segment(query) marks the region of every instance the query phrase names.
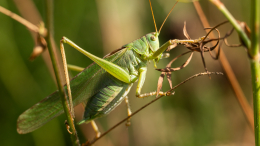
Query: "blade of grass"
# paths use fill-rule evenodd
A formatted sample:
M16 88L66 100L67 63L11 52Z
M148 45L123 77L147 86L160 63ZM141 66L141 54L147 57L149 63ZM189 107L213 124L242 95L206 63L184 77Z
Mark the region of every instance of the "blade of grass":
M230 83L238 101L245 115L250 126L253 131L254 128L254 122L253 111L244 94L239 84L231 67L225 55L224 51L220 51L222 52L219 55L219 60L225 72ZM210 27L210 26L204 13L198 1L193 1L193 3L199 16L204 28ZM212 38L216 38L214 34L215 33L210 33L209 37ZM219 51L217 50L215 49L215 51Z
M59 91L59 92L62 102L66 117L67 117L67 121L70 127L70 131L72 132L71 136L71 140L73 145L80 145L79 140L77 134L77 132L75 128L74 121L70 112L70 107L68 103L67 97L66 97L62 82L61 78L61 74L59 73L59 69L57 65L57 58L54 52L55 52L53 45L54 46L55 46L53 40L53 0L46 0L46 15L47 17L46 24L48 32L46 41L47 39L48 48L51 59L53 66Z

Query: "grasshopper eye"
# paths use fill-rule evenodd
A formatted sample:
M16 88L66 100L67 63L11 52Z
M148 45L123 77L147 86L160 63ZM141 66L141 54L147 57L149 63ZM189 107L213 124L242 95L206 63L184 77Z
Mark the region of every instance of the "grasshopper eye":
M150 38L153 42L154 41L156 40L155 36L151 36Z

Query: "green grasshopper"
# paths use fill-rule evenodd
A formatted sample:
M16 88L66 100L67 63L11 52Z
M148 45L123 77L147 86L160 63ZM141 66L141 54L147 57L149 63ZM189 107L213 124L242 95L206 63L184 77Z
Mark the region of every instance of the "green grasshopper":
M63 58L63 63L65 67L66 85L64 86L65 90L68 90L68 96L73 98L73 107L81 103L82 103L85 108L83 119L78 123L80 124L92 121L93 126L93 120L97 118L108 114L115 108L125 99L128 104L127 96L134 82L138 82L136 92L136 96L139 98L156 95L156 92L141 94L141 90L145 81L148 61L153 60L155 68L158 61L163 58L167 58L169 55L163 53L168 47L176 43L190 42L188 43L196 42L196 40L170 40L160 47L159 46L159 37L160 31L163 25L173 8L172 8L158 31L155 24L156 32L149 33L134 41L121 47L121 48L107 55L102 59L87 52L65 37L64 36L60 42L60 47ZM56 91L44 99L27 110L19 116L17 123L17 129L18 133L23 134L31 132L37 129L64 112L63 109L58 91ZM63 44L68 44L94 61L94 62L69 81L67 66ZM149 0L154 22L155 22L150 0ZM159 95L169 95L166 93L160 92ZM132 115L130 109L128 111L128 115ZM95 128L98 137L99 133L97 128Z

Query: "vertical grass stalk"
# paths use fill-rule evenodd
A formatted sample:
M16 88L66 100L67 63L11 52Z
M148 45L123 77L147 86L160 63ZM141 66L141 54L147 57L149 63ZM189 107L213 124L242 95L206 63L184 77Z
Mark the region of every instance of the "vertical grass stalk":
M251 3L251 27L252 31L251 36L251 40L252 44L250 49L249 47L249 53L251 57L250 64L251 62L251 70L252 80L253 94L254 112L254 116L255 136L255 145L258 146L260 145L260 100L260 75L259 56L259 25L260 13L259 15L260 9L260 0L252 0Z
M70 131L72 132L71 137L72 144L75 145L79 146L80 145L79 140L77 134L77 132L75 128L74 121L70 112L70 107L68 103L67 97L66 97L62 82L61 75L59 74L59 70L57 62L58 59L57 58L55 55L55 51L53 46L56 46L54 45L53 32L53 0L46 0L46 17L47 17L46 21L46 25L48 32L46 39L47 40L48 48L51 59L53 66L58 87L60 96L62 101L62 106L63 104L65 115L66 113L67 121L70 127Z

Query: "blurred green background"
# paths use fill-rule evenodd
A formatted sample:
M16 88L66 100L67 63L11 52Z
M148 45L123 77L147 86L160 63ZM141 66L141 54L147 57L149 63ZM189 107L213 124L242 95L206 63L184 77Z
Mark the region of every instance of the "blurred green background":
M191 146L212 146L219 145L231 146L235 145L246 146L254 144L253 132L248 125L244 115L225 76L212 76L210 80L207 76L196 78L177 88L174 96L164 97L139 113L131 119L132 124L128 129L123 124L97 142L96 146L106 145L127 146L153 146L162 145ZM15 145L34 145L38 146L53 145L71 145L70 138L64 126L65 115L59 116L41 128L29 134L19 135L16 130L16 122L19 115L27 109L57 89L51 74L42 57L38 57L33 61L28 60L34 46L34 41L29 31L24 26L3 14L0 14L0 94L1 98L0 107L0 142L2 146ZM155 31L148 0L81 0L74 1L64 0L54 2L55 40L57 45L62 36L66 36L77 44L91 53L100 57L150 32ZM187 21L187 31L193 39L206 35L192 3L183 3L179 2L166 22L159 36L161 45L169 39L185 39L182 32L184 21ZM250 103L252 99L250 70L246 52L243 47L233 48L222 46L244 92ZM222 1L237 20L244 21L250 26L249 11L250 1L234 0L223 0ZM191 62L185 69L174 72L172 79L174 85L199 72L204 72L200 54L196 52ZM101 132L105 131L127 116L126 106L123 102L109 115L96 120ZM175 2L171 0L151 0L158 28ZM25 0L1 0L0 5L21 16L21 10L29 15L35 15ZM212 27L227 19L207 0L199 1ZM92 61L88 58L66 45L67 62L86 68ZM142 92L155 91L160 73L155 70L151 62L144 87ZM135 85L129 96L132 111L135 111L156 97L140 99L135 97ZM91 126L87 124L77 128L82 143L86 141L86 137L91 140L95 135ZM218 61L215 61L205 52L206 63L209 71L223 71ZM171 51L171 58L163 60L157 65L162 69L170 60L188 49L183 47L177 47ZM45 21L44 1L32 1ZM220 28L222 36L231 28L230 23ZM235 32L228 40L232 43L239 43L237 35ZM176 67L182 65L188 55L178 60L172 65ZM169 90L169 86L166 79L163 86L163 91ZM38 24L39 20L34 19L34 23ZM45 56L49 55L45 51Z

